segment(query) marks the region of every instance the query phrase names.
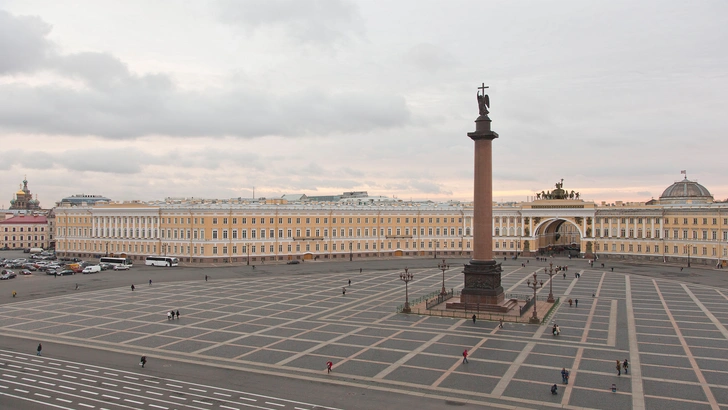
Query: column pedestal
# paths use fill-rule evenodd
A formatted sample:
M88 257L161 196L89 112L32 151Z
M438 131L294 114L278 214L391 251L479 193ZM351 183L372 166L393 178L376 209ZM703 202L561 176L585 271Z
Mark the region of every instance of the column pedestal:
M483 261L471 260L465 267L463 271L464 275L464 287L461 293L461 303L468 305L501 305L504 301L505 296L504 291L501 285L501 276L502 270L501 265L494 260L488 261Z

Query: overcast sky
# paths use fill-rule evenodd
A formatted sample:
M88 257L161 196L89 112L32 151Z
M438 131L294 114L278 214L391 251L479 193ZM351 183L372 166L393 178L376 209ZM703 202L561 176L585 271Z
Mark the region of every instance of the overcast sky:
M178 1L68 1L0 0L0 199L5 209L24 176L44 208L71 194L100 194L116 200L161 199L170 196L217 198L252 197L278 197L284 194L326 195L355 190L404 199L471 200L473 188L473 142L467 137L478 114L476 88L483 82L490 86L492 128L501 135L494 143L494 200L523 200L564 178L564 188L581 192L584 200L649 200L681 177L681 170L708 188L718 201L728 197L726 156L728 123L728 3L724 1L430 1L262 0Z

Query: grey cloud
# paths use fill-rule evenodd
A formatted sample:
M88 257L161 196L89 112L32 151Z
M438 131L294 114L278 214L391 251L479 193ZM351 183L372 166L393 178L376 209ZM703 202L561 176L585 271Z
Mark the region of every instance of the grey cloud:
M284 31L290 37L302 44L327 45L345 42L353 36L358 36L359 27L363 26L356 6L352 1L334 0L250 0L246 1L222 0L218 2L220 21L253 31L264 28L272 28Z
M37 151L9 150L4 153L4 163L9 169L16 165L27 169L42 170L52 169L59 170L99 172L113 174L137 174L144 166L155 163L155 158L135 149L121 149L115 148L83 149L69 150L51 153Z
M455 58L452 54L433 44L427 43L421 43L416 45L406 52L403 59L408 63L426 72L435 72L452 67L456 63Z
M396 127L406 124L410 118L410 112L403 97L382 92L348 92L326 91L325 85L283 95L276 95L239 87L230 87L218 91L191 92L178 90L167 74L136 75L123 62L111 54L91 52L62 55L54 51L53 44L46 39L51 27L36 18L14 17L5 12L0 13L0 50L0 63L0 73L41 69L53 71L63 76L82 80L89 87L82 89L51 85L36 86L14 83L0 85L0 95L12 97L0 100L0 130L58 135L90 135L113 139L130 139L151 135L222 137L227 136L246 138L274 135L288 136L344 134ZM335 2L315 2L314 8L332 5L332 10L322 11L323 15L336 14L347 15L348 3ZM288 18L295 18L297 11L303 13L303 7L297 1L291 3L293 10ZM283 6L283 2L269 7L265 1L262 8ZM2 26L4 21L12 31Z
M37 17L27 16L14 16L4 10L0 10L0 74L34 71L43 66L48 55L53 53L54 45L45 37L51 32L51 26Z
M240 90L210 95L184 92L151 90L144 80L133 82L132 86L120 87L105 91L64 89L50 86L31 87L14 84L0 85L0 94L14 96L0 101L0 128L28 132L75 135L93 135L113 139L128 139L155 134L185 137L204 136L214 137L229 136L249 138L271 135L292 136L361 132L404 125L408 122L410 115L403 98L397 96L356 93L329 94L322 91L315 93L316 100L309 100L305 94L278 97Z

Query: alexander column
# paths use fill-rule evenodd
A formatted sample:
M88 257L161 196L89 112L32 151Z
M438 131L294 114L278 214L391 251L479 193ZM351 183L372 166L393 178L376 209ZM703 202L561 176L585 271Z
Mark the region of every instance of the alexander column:
M499 137L497 133L491 130L491 120L488 116L490 105L489 98L485 91L488 87L483 84L479 89L477 96L480 116L475 121L477 130L467 134L474 142L474 201L473 224L474 228L473 249L473 257L464 269L464 287L461 293L461 302L470 305L501 305L504 300L504 293L501 283L501 266L493 259L492 240L492 141Z

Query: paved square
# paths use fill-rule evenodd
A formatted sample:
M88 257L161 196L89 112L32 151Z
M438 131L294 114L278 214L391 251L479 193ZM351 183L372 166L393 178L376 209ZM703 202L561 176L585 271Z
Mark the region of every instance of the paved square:
M343 377L350 383L377 384L396 390L427 389L430 393L461 397L484 403L528 407L640 408L728 408L728 291L718 289L596 269L583 269L580 278L557 276L553 277L554 294L561 299L544 326L506 322L502 330L495 322L470 320L416 314L406 315L395 313L405 293L397 271L346 272L297 276L271 276L203 282L155 283L154 287L139 286L136 291L117 288L5 305L6 315L0 322L0 330L8 334L159 355L297 375L322 380ZM408 285L412 299L439 289L442 272L437 269L410 269L416 279ZM538 266L504 267L503 285L507 292L526 293L525 280ZM458 267L446 272L446 285L458 289L463 283ZM629 374L617 375L616 361L630 360ZM166 311L180 309L181 318L167 321ZM570 384L561 384L561 368L570 370ZM551 335L550 323L559 323L561 336ZM553 383L559 385L559 394L553 397L548 390ZM462 350L469 349L469 363L462 364ZM335 362L330 376L325 371L326 360ZM579 300L578 306L568 306L567 299ZM345 296L340 290L352 279ZM549 293L547 283L539 295Z

